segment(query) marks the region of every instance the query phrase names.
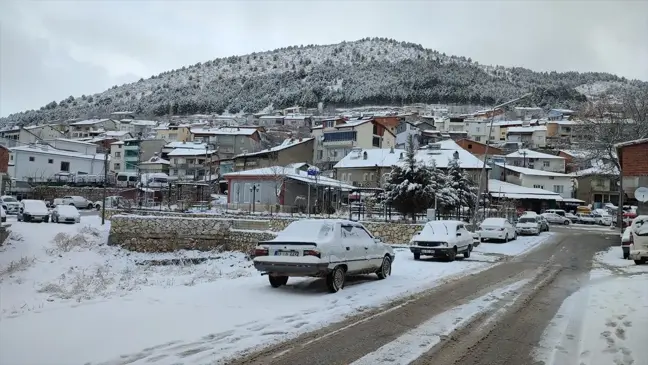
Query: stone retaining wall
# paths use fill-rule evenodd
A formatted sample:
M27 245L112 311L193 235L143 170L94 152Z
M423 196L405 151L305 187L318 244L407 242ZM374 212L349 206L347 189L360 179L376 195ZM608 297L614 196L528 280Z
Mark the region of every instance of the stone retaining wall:
M193 214L171 213L167 216L115 214L110 216L111 222L109 244L118 245L130 250L144 252L165 252L183 249L210 250L218 248L225 250L234 250L250 253L258 241L273 239L277 232L285 228L288 224L296 219L249 220L225 218L207 214ZM363 222L367 229L384 242L390 244L399 244L408 243L411 237L422 229L423 224L403 224L379 222ZM170 214L177 214L182 216L174 216Z

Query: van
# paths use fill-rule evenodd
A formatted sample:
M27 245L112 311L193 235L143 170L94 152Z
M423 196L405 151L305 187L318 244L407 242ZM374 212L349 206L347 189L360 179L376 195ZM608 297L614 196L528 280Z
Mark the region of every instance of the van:
M138 184L137 177L137 173L135 172L119 172L116 177L116 186L121 187L134 187Z
M556 214L560 216L565 217L566 215L566 211L561 209L549 209L544 212L546 213L551 213Z
M168 188L169 182L169 176L165 173L146 173L141 175L140 181L142 187L147 188L158 188L156 189L164 188Z

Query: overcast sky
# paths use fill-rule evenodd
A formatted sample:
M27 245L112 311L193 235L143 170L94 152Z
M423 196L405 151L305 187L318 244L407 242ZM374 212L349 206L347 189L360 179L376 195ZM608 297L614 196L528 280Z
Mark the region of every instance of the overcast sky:
M420 1L328 1L235 1L111 1L0 0L0 116L28 109L36 109L51 101L103 91L113 85L135 81L168 70L220 57L301 44L327 44L369 37L385 37L412 42L449 54L470 57L479 63L520 66L543 71L600 71L648 81L648 0L586 2L513 0L500 2Z

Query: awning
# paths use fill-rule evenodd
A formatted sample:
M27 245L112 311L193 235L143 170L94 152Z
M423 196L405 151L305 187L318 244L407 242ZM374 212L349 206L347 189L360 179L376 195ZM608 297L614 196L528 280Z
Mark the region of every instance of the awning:
M520 200L544 200L563 201L564 199L557 193L542 189L536 188L530 188L494 179L489 179L488 184L489 194L494 198L502 198Z
M561 201L565 200L559 195L547 194L530 194L507 192L497 192L491 191L490 195L495 198L502 198L520 200L527 200L531 199L542 200L548 200Z
M582 205L586 202L585 201L573 198L563 198L563 202L565 203L572 204L577 204Z

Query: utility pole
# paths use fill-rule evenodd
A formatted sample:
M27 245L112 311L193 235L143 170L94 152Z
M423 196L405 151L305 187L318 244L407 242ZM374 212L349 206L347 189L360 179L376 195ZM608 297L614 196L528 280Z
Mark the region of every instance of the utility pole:
M254 184L251 185L253 186L249 189L252 191L252 213L256 212L255 211L256 192L257 192L259 188L258 187L256 183Z
M527 161L526 159L527 153L524 149L522 152L523 160L523 167L527 167L526 161Z
M473 222L472 226L473 232L476 231L477 223L477 215L479 207L479 201L482 194L484 175L486 171L486 167L488 159L488 155L490 143L487 143L486 146L483 160L483 164L480 173L477 196L475 200L473 215ZM515 103L533 94L531 93L527 93L520 97L496 106L491 109L492 110L488 136L488 142L491 139L494 121L494 114L496 110L507 105ZM488 186L486 183L486 188Z
M107 192L108 174L108 152L104 150L104 180L102 196L102 217L101 224L104 225L105 223L105 219L106 197Z

